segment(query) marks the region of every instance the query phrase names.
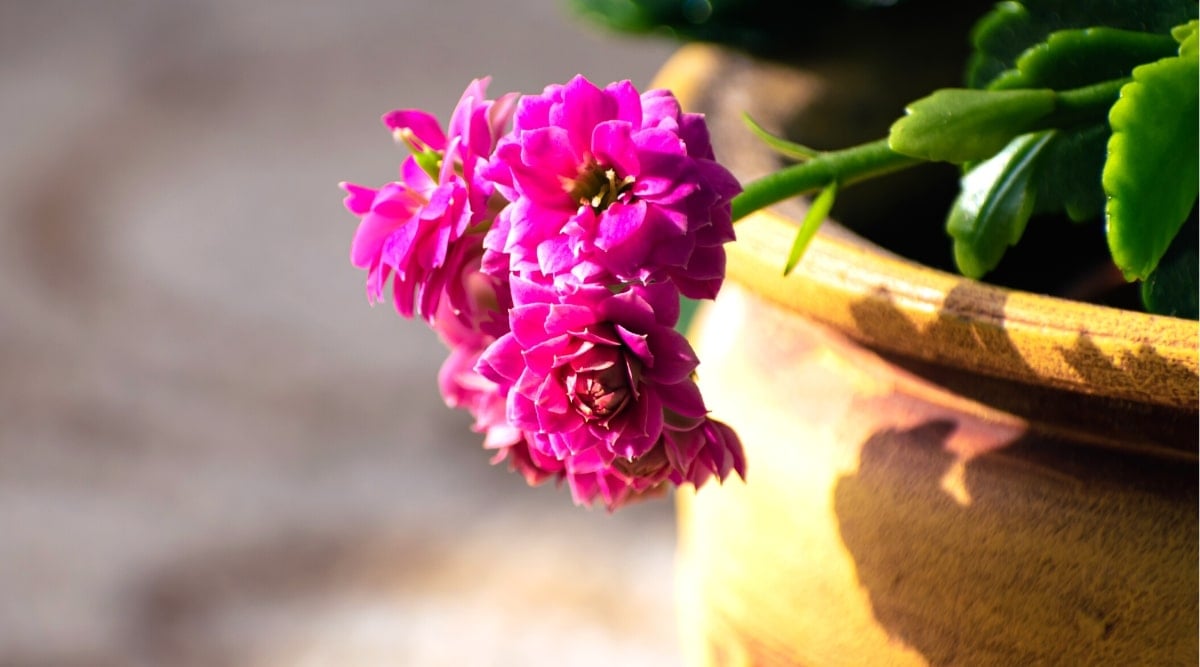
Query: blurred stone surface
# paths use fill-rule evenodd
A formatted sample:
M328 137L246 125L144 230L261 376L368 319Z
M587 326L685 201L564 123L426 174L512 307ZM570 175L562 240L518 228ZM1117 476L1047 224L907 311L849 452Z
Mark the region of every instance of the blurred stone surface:
M433 381L444 351L423 326L398 319L387 305L370 309L347 255L355 221L340 205L339 179L376 185L390 178L402 154L378 122L379 114L399 106L425 107L445 119L468 80L493 74L492 92L535 91L580 72L603 82L627 77L644 86L672 45L614 38L568 16L563 3L529 0L504 2L152 0L0 3L0 299L0 665L670 665L678 662L671 604L673 520L669 501L631 507L614 516L572 507L566 490L528 489L518 477L490 466L466 417L443 407Z

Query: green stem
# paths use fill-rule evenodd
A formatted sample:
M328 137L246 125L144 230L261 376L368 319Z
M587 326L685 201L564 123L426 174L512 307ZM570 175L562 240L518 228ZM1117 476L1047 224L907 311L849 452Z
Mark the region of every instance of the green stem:
M743 192L732 200L733 217L735 221L757 210L791 197L818 190L836 181L842 186L919 164L922 160L897 153L889 148L887 138L841 150L823 153L805 162L779 170L745 185Z
M1120 90L1126 84L1132 81L1132 77L1106 81L1083 87L1061 91L1056 91L1055 110L1041 123L1042 129L1069 127L1084 122L1092 122L1105 119L1110 109L1119 97Z
M733 217L735 221L755 211L792 197L819 190L836 181L842 186L913 166L925 160L897 153L889 148L887 138L841 150L822 153L806 161L777 171L745 185L743 192L732 200ZM1104 117L1119 94L1120 88L1131 80L1123 78L1074 89L1056 92L1055 110L1034 128L1025 130L1067 127L1082 122L1091 122Z

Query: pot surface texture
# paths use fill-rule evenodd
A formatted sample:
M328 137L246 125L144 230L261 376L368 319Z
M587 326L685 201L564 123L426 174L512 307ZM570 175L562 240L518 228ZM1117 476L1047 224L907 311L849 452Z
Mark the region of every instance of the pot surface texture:
M914 263L882 250L832 222L826 224L791 277L781 273L802 202L767 210L738 223L738 241L729 247L729 280L716 302L702 307L693 328L701 388L716 417L732 425L744 439L748 479L679 494L678 610L685 656L694 665L1109 665L1193 665L1197 663L1197 323L989 286ZM656 83L677 93L687 110L708 113L717 156L745 181L776 166L731 112L745 110L776 133L829 88L828 69L798 70L709 47L689 46L666 65ZM857 203L862 211L888 209L883 198Z

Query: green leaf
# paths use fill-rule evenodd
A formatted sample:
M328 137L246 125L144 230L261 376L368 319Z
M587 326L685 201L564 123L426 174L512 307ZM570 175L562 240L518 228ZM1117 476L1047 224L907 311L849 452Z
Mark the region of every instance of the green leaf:
M1046 40L1051 33L1059 30L1099 26L1165 35L1175 26L1197 18L1197 3L1193 0L1090 0L1086 3L1075 0L1026 0L1022 2L1002 2L977 23L970 39L974 47L967 73L968 86L982 89L1003 72L1016 68L1016 60L1029 48Z
M820 152L806 146L777 137L769 132L759 124L747 113L743 113L743 121L752 132L771 148L784 156L801 161L805 161L818 156Z
M1171 30L1172 37L1180 44L1178 56L1187 57L1197 56L1198 52L1198 41L1197 32L1200 25L1200 21L1192 20L1185 24L1177 26Z
M1103 216L1106 199L1101 183L1101 177L1106 157L1106 150L1111 131L1106 121L1058 131L1039 159L1039 168L1036 179L1038 189L1035 213L1049 213L1064 211L1075 222L1098 220Z
M1157 267L1141 285L1141 297L1146 310L1153 313L1193 319L1200 319L1200 292L1197 288L1197 277L1200 273L1200 258L1198 254L1198 230L1194 208L1190 221L1176 238Z
M1063 30L1052 33L1046 40L1029 48L1017 59L1015 68L1002 73L987 86L991 90L1026 88L1076 88L1106 80L1127 77L1131 69L1138 65L1175 54L1178 44L1166 34L1155 34L1101 27L1096 28Z
M1040 156L1056 134L1052 130L1021 135L1012 140L1000 153L974 167L961 181L961 192L950 213L947 223L947 230L954 240L955 259L961 273L972 278L979 278L995 267L999 262L1008 246L1013 245L1019 240L1034 209L1037 187L1033 180Z
M1163 59L1134 69L1132 82L1122 87L1120 100L1112 107L1109 118L1113 133L1108 144L1108 157L1101 181L1109 200L1106 209L1108 243L1115 262L1127 279L1144 279L1152 272L1178 232L1197 198L1199 173L1197 117L1200 113L1197 82L1200 70L1195 51L1194 31L1180 49L1189 55Z
M824 188L812 202L809 207L794 240L787 259L784 271L784 276L789 275L797 265L808 245L828 215L836 197L838 185L835 180Z
M776 53L794 51L825 26L844 17L848 12L845 5L872 4L872 0L845 0L841 2L779 2L775 0L568 0L567 4L581 16L612 29L637 33L650 33L679 40L713 42L729 45L755 53Z
M995 154L1016 136L1026 132L1055 109L1056 95L1052 90L1020 90L988 91L965 89L942 89L906 107L906 115L892 125L888 139L890 148L899 153L927 160L960 163L987 158Z
M968 65L967 84L973 88L983 88L997 76L1013 67L1017 57L1027 46L1041 40L1032 40L1026 35L1036 33L1035 20L1024 6L1017 2L1002 2L977 22L972 31L971 42L975 47Z

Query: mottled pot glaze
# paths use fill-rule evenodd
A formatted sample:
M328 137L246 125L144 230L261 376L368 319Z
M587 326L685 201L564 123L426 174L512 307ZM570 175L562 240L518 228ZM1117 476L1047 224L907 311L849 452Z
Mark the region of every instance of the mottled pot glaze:
M1198 324L992 287L899 259L831 223L819 234L795 273L784 279L781 274L795 219L786 210L761 213L738 224L739 241L730 247L729 282L716 303L700 312L693 332L703 393L716 416L734 426L745 440L749 480L679 495L678 609L684 652L693 665L1034 665L1197 665L1198 519L1197 464ZM706 93L709 80L719 80L730 56L710 48L688 47L666 66L657 84L672 88L691 109L715 114ZM791 101L813 95L819 79L800 73L787 94Z

